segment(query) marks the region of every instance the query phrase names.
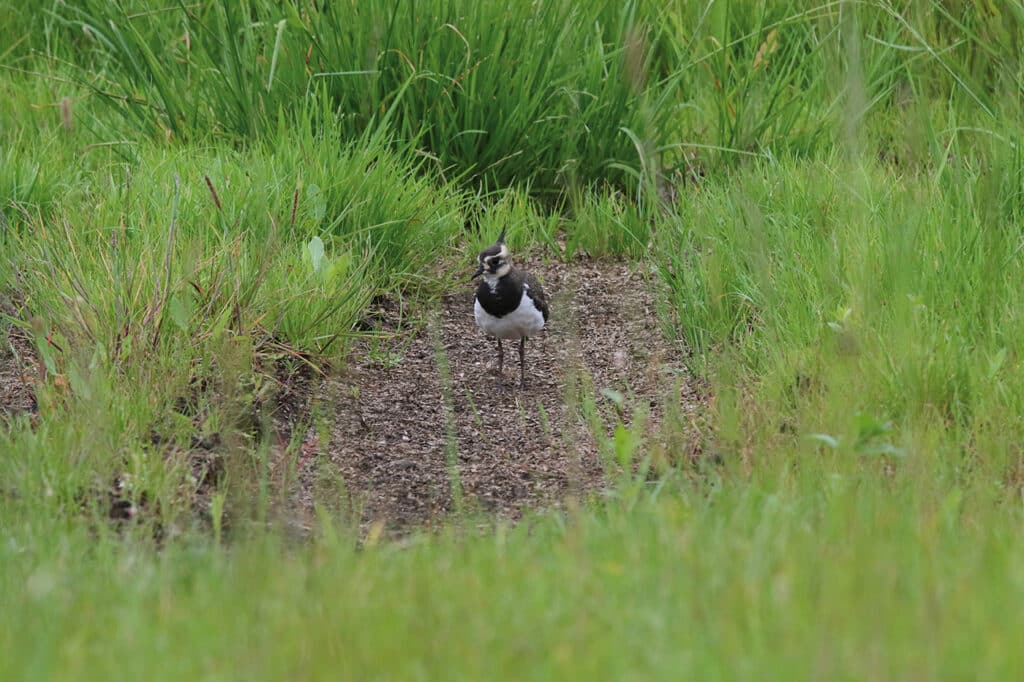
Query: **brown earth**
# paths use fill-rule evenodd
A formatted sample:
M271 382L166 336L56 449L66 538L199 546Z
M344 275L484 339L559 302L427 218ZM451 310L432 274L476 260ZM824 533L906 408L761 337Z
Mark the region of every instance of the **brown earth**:
M33 386L38 373L34 350L30 342L14 330L0 329L0 423L16 415L27 413L34 414L37 408Z
M553 302L547 330L527 343L527 387L519 388L518 343L505 341L505 374L496 375L497 345L474 326L472 285L440 299L416 333L397 334L387 341L365 341L358 346L343 377L326 381L320 396L329 396L330 443L321 447L311 430L303 449L319 456L302 468L303 496L308 504L316 478L329 471L341 476L353 510L363 526L379 521L393 528L436 521L459 506L457 490L461 489L463 508L517 518L528 508L560 505L569 497L580 497L603 490L609 460L593 432L613 428L620 416L628 426L635 412L644 412L647 447L662 437L658 431L675 431L662 450L692 455L697 447L689 428L701 399L695 383L682 366L683 348L666 341L657 318L652 287L641 265L618 262L584 261L571 264L530 262L526 267L540 277ZM382 302L374 312L374 325L386 332L410 313L393 302ZM659 429L671 414L677 429ZM595 408L584 409L589 396Z

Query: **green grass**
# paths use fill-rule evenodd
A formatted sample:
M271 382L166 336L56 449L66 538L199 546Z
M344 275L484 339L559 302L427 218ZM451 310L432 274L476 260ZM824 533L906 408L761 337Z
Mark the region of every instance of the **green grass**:
M355 551L347 538L328 529L319 541L296 549L265 537L225 550L180 541L158 553L109 536L95 540L67 530L59 543L20 537L2 548L5 606L0 619L5 654L0 669L6 678L103 678L115 674L172 679L218 678L469 679L663 678L742 679L1015 679L1022 665L1017 634L1024 625L1018 603L1024 589L1020 508L1010 509L985 495L920 490L914 475L883 480L872 469L832 462L789 475L762 468L756 481L671 489L629 511L614 506L467 537L454 532L402 547L386 545Z
M931 460L934 475L986 463L980 470L997 478L1016 467L1019 456L1011 445L1019 436L1019 370L1021 318L1017 303L1022 264L1019 255L1020 200L1000 206L1002 194L1022 182L1017 150L991 150L984 170L965 158L933 174L907 178L890 168L818 163L780 173L769 167L752 169L719 191L711 191L687 203L688 222L696 228L667 230L665 278L671 284L683 333L697 348L723 348L730 362L749 368L760 376L735 406L757 423L740 438L767 439L788 450L819 449L822 440L805 441L809 433L835 434L841 450L854 455L869 424L890 424L884 439L901 444L902 454ZM948 451L939 453L932 437L919 442L922 430L937 428Z
M28 337L45 369L37 386L39 415L0 422L0 679L180 678L513 679L1017 679L1024 670L1019 643L1024 576L1021 281L1024 205L1024 9L1019 2L711 2L389 3L53 2L39 8L0 0L0 355L8 353L7 332ZM510 242L569 260L585 255L646 260L656 270L664 332L689 344L688 364L711 396L694 429L682 414L667 420L656 446L626 427L601 443L610 460L654 465L658 476L623 475L605 496L512 527L459 516L442 532L362 544L331 480L317 496L315 537L295 542L282 518L301 448L274 444L261 408L274 401L279 373L339 369L375 295L402 296L415 304L450 289L469 272L473 252L507 226ZM225 474L209 492L195 480L187 445L214 432L224 437ZM145 511L129 525L110 522L106 494L116 476Z

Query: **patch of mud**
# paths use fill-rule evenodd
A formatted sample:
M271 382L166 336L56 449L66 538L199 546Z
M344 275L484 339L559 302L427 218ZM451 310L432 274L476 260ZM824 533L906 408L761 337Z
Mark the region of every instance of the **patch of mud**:
M559 505L569 496L582 496L604 488L606 465L581 408L583 396L594 396L606 417L620 412L628 425L634 406L645 412L649 433L655 433L670 402L676 415L695 412L700 400L695 383L682 366L683 349L667 342L661 332L646 272L636 264L586 260L570 264L529 262L525 266L540 277L553 302L547 330L527 343L527 387L519 388L518 343L506 341L504 376L496 376L497 346L474 325L472 285L442 299L427 315L425 328L414 335L400 335L387 344L366 342L354 352L346 376L329 380L323 391L333 401L330 443L320 448L322 460L305 470L302 487L309 493L315 469L337 471L362 524L383 520L392 527L435 522L457 507L455 479L461 485L463 508L517 518L528 508ZM386 329L405 313L387 302L376 311L377 323ZM620 394L625 408L614 406Z

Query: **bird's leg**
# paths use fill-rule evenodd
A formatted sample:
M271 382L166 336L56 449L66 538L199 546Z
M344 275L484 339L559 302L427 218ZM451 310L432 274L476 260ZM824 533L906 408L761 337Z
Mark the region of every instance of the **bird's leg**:
M526 336L520 338L519 352L521 375L521 387L525 387L526 383L525 372L525 348Z
M503 351L502 340L499 336L497 339L498 349L498 374L501 375L503 371Z

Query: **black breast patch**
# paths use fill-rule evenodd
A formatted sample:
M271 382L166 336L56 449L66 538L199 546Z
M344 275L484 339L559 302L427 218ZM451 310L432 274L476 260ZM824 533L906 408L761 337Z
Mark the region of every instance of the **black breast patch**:
M512 312L518 308L522 297L522 286L511 277L507 276L499 279L497 285L493 291L486 281L481 281L477 289L476 297L485 311L495 317L500 318Z

